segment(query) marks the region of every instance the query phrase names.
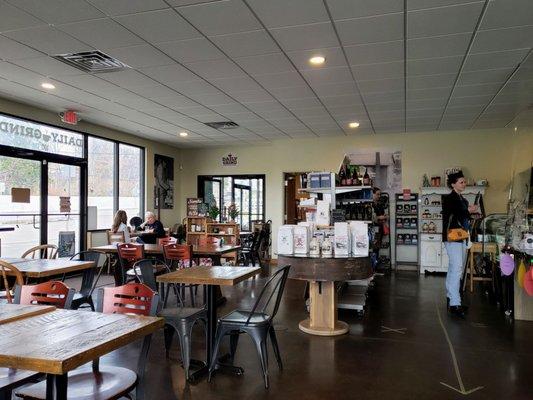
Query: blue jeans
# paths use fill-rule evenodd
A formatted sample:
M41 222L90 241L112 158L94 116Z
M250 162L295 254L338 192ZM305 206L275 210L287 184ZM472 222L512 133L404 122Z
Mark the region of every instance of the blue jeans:
M446 279L446 284L447 296L450 300L450 306L456 306L461 305L460 288L460 281L463 273L464 263L466 255L466 244L462 242L445 242L444 241L449 260L449 264Z

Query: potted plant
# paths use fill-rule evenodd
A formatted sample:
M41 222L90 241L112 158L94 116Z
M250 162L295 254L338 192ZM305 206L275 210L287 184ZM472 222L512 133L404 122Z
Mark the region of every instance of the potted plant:
M235 221L235 218L239 215L239 211L237 207L234 203L231 203L228 208L228 214L231 220L231 221Z
M214 221L216 221L218 216L220 213L220 212L219 208L215 205L211 205L209 208L208 213L209 217Z

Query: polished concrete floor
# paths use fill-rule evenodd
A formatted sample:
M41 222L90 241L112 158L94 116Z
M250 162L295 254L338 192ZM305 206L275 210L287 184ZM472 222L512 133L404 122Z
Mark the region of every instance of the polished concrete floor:
M175 341L169 360L165 358L162 332L155 335L150 352L146 380L147 398L160 400L173 399L306 399L454 399L466 397L474 399L533 399L533 322L510 322L491 305L479 286L476 293L469 298L470 308L467 318L461 321L446 314L443 276L420 276L416 273L403 272L387 276L378 276L369 294L367 311L361 319L353 312L340 311L339 318L350 324L350 333L339 337L320 337L308 335L298 330L298 322L306 317L303 295L305 282L289 280L275 324L285 369L280 372L270 351L270 389L264 389L257 353L249 338L241 337L234 363L246 369L243 376L218 373L209 384L205 379L194 385L185 384L183 371L179 364L179 348ZM219 315L236 307L250 307L266 279L258 277L222 291L229 301L219 309ZM139 347L132 345L105 357L102 361L134 368ZM196 358L203 357L203 330L198 326L193 351Z

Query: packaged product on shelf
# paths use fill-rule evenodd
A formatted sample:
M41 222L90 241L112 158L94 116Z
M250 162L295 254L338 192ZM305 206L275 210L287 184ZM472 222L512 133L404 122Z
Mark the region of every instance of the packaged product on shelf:
M333 186L334 186L334 182L332 182L331 177L331 173L327 172L320 174L320 187L325 188L329 188Z
M369 250L368 224L360 221L352 221L349 226L350 230L351 238L351 244L352 256L357 257L364 257L368 256Z
M302 206L315 206L316 204L316 197L312 197L308 198L300 198L300 200L299 204Z
M350 255L350 236L349 227L347 222L338 222L334 224L335 240L335 246L334 244L335 251L335 255L346 256Z
M316 172L312 172L314 173L309 173L309 187L312 188L320 188L320 173Z
M309 250L309 244L311 236L310 234L310 230L309 226L302 225L298 225L294 227L294 254L308 254Z
M328 201L323 200L319 200L317 201L317 205L316 220L315 218L316 225L321 226L329 226L330 224L330 202Z
M277 246L277 250L278 254L287 255L293 255L294 251L294 229L295 225L283 225L279 227L278 231Z
M312 237L316 229L316 223L311 221L302 221L297 223L298 226L304 226L308 227L309 231L310 238Z
M320 246L324 240L325 236L325 232L321 230L316 230L313 234L313 238L315 238L318 240L319 244Z
M329 237L326 237L322 243L321 247L322 253L322 257L331 257L333 254L333 246L331 241Z
M320 244L317 238L315 237L313 237L310 242L309 245L309 255L312 256L320 256Z

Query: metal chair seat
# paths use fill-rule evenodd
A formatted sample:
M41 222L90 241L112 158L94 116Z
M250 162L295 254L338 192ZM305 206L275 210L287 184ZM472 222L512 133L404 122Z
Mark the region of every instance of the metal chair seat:
M221 322L227 324L233 324L231 323L240 324L245 324L248 320L248 325L257 325L270 322L271 316L265 313L255 312L253 314L249 311L235 310L218 320Z

